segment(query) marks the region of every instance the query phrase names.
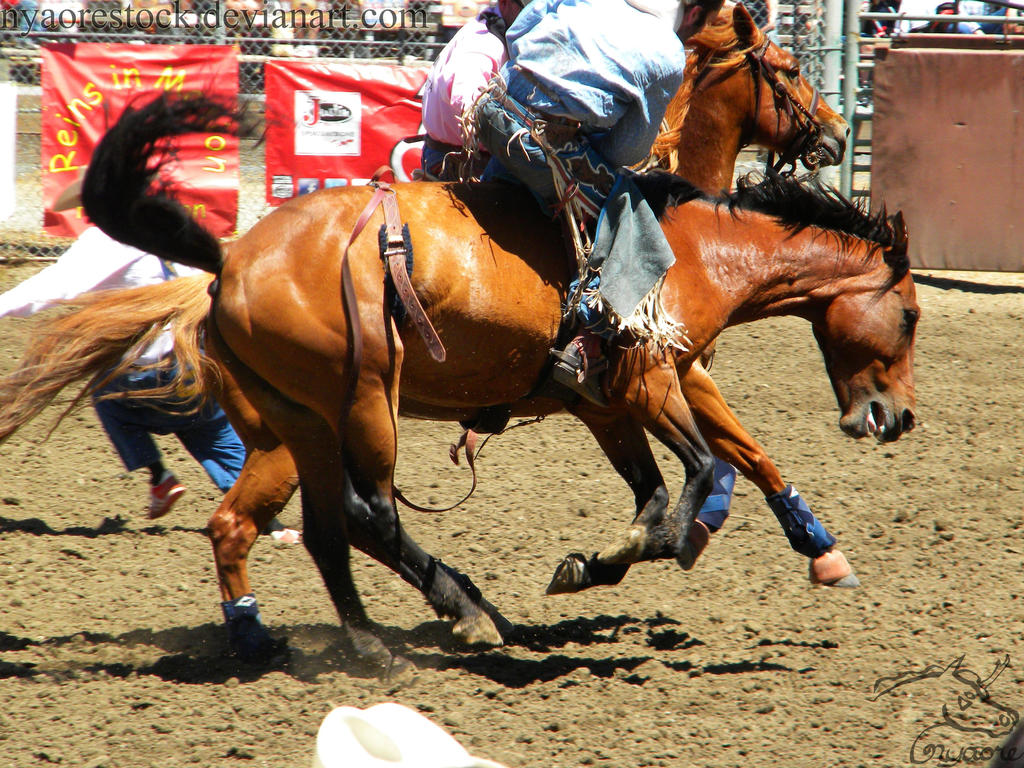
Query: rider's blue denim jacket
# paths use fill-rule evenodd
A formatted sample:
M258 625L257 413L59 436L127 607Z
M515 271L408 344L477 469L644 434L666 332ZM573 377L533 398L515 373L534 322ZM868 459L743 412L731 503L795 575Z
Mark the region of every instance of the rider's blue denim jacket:
M592 136L591 143L612 165L633 165L646 157L659 130L666 108L683 81L685 54L683 44L667 22L631 6L623 0L531 0L505 34L510 56L502 71L509 95L529 108L579 121Z

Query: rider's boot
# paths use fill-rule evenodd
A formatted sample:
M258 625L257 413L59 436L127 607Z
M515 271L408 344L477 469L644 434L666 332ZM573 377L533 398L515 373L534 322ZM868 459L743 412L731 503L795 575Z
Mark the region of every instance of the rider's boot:
M607 406L608 403L600 384L600 375L607 367L607 360L601 352L601 338L588 330L583 330L562 350L551 350L556 359L551 377L558 383L579 394L590 402L600 406Z

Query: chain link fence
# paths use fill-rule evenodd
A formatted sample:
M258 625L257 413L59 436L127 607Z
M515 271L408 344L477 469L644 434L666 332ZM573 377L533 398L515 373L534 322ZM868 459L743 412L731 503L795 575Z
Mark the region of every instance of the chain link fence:
M69 245L69 239L49 236L42 231L43 210L40 165L40 46L47 43L89 42L189 44L202 43L236 44L240 51L239 86L241 98L261 113L263 102L263 73L266 62L279 58L373 60L404 64L429 63L458 28L442 23L450 20L452 8L417 0L363 0L363 4L325 0L230 0L226 6L214 0L194 0L187 9L172 0L132 0L130 7L121 0L41 0L37 19L52 22L37 29L18 29L9 16L0 26L0 81L18 85L17 140L15 158L17 207L13 216L0 223L0 264L57 258ZM822 88L821 50L824 38L823 3L779 5L772 34L778 43L797 54L810 81ZM264 168L263 145L243 139L240 150L239 232L244 232L269 210L264 198ZM761 27L773 22L766 2L753 2L747 6ZM120 27L111 32L118 9ZM475 12L462 8L463 18ZM0 1L0 13L8 8ZM22 0L32 6L36 0Z

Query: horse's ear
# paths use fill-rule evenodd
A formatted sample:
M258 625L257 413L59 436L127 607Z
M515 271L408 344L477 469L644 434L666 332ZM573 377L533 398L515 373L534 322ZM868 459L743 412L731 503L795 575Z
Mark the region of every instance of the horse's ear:
M733 8L732 16L734 31L738 40L744 45L751 46L757 41L759 32L757 25L743 3L737 3Z
M906 255L908 247L908 233L904 217L901 211L897 211L892 220L893 234L894 232L893 244L889 251L902 255Z
M897 273L902 275L908 271L910 264L907 256L909 239L905 220L901 210L893 216L891 224L893 233L892 245L885 250L884 258L887 264Z

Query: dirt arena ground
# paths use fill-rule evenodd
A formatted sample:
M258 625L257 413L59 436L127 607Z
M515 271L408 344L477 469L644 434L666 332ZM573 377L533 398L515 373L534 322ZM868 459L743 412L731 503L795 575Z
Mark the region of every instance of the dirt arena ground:
M808 326L794 318L758 323L726 333L713 372L731 404L838 539L864 584L857 590L833 591L808 585L804 558L791 551L757 489L740 479L731 518L693 571L685 573L669 562L635 568L621 585L576 596L544 597L544 589L560 557L573 550L592 551L619 534L630 518L631 497L584 430L567 418L554 418L491 440L480 459L481 488L464 508L438 516L404 511L405 524L428 550L465 571L522 631L520 643L483 653L458 649L418 595L382 567L358 555L353 566L362 594L387 643L417 662L418 678L400 689L349 673L336 643L336 617L305 549L261 540L252 557L252 577L266 623L292 646L289 659L271 668L253 669L224 656L226 646L205 524L218 499L199 468L169 439L161 443L190 490L171 516L154 525L142 515L145 479L124 474L91 411L81 412L43 443L54 410L0 449L0 537L3 553L0 629L0 767L309 766L318 724L332 707L395 700L425 712L476 753L518 768L673 766L903 766L948 758L979 766L1024 707L1024 641L1021 630L1024 536L1024 275L920 272L922 315L917 352L919 429L893 445L854 442L839 433L835 403ZM402 421L398 481L407 495L424 503L448 503L466 491L468 470L449 466L446 454L454 426ZM13 367L32 321L0 320L0 372ZM0 270L0 291L35 271L25 266ZM677 493L681 473L662 452L662 463ZM293 501L281 519L297 526L299 509Z

